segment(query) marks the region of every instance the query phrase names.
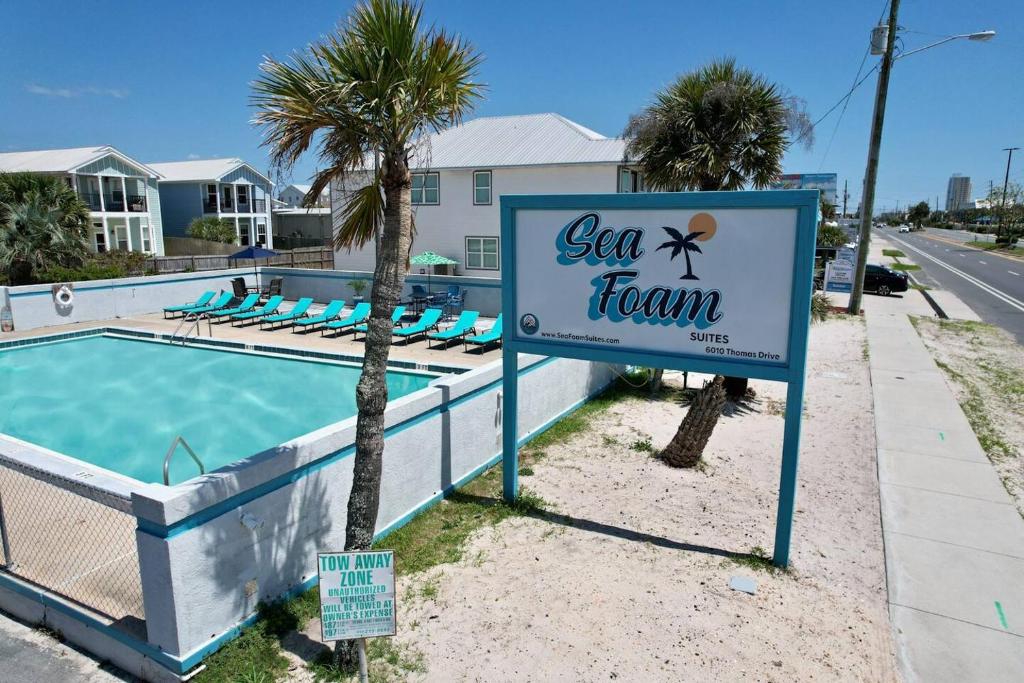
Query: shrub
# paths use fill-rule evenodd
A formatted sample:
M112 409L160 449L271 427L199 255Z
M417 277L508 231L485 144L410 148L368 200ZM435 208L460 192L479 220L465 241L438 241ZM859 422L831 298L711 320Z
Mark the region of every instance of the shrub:
M51 266L37 273L35 277L37 283L67 282L112 279L145 275L148 256L142 252L113 251L97 254L90 254L83 261L81 265L73 267L61 266Z
M816 292L812 295L811 306L811 316L812 322L821 322L827 319L831 314L831 304L827 295L823 292Z
M186 234L190 237L210 241L229 244L234 243L237 237L234 224L226 219L220 219L212 217L202 217L194 219L186 229Z

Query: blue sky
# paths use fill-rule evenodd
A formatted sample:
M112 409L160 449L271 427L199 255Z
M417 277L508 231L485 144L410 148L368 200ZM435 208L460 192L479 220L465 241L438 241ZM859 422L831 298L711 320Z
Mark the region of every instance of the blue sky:
M145 162L195 157L239 156L267 169L259 132L250 125L249 86L265 53L281 57L332 30L352 3L312 0L290 3L120 2L36 3L0 0L0 142L0 151L110 144ZM508 3L454 0L433 0L425 6L428 18L468 37L486 57L480 76L489 89L476 114L491 115L556 111L606 135L619 135L628 118L677 75L719 56L730 55L805 99L815 120L849 89L883 5L881 0L829 3L760 0L632 2L525 0ZM898 62L893 73L881 160L877 208L944 196L948 176L956 171L972 176L975 196L983 195L990 179L1001 184L1007 145L1024 146L1024 95L1018 70L1024 62L1024 4L1016 0L903 0L899 23L914 32L902 35L908 50L950 34L994 28L1000 34L990 43L956 41ZM838 110L819 125L813 150L792 149L785 161L786 172L836 171L849 184L853 209L860 195L875 82L872 75L853 96L828 152ZM312 157L296 167L293 179L301 183L315 167ZM1011 169L1011 177L1024 182L1024 153ZM864 69L872 68L878 58L869 56Z

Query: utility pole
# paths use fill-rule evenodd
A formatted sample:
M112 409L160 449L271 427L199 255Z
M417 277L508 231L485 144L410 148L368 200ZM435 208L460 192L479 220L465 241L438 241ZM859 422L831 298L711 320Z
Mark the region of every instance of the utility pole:
M1008 186L1008 182L1010 167L1013 151L1021 149L1018 147L1011 147L1009 148L1004 148L1003 151L1007 151L1008 155L1006 169L999 220L999 224L997 230L997 238L1002 236L1003 225L1006 205L1006 198Z
M843 208L843 217L846 218L847 214L847 202L849 197L848 188L848 180L844 180Z
M865 177L865 189L861 215L860 234L854 283L849 302L848 312L857 316L860 311L871 233L880 146L884 121L885 109L897 29L897 17L900 0L891 0L885 49L878 78Z

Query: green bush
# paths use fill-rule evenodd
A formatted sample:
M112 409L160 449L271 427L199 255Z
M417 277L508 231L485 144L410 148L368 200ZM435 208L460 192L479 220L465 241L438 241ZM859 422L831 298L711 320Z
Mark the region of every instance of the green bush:
M210 241L229 244L235 242L237 236L234 223L224 219L212 217L195 218L186 229L186 234L190 237Z
M149 257L141 252L114 251L88 255L80 266L73 267L59 266L51 266L35 274L36 283L71 282L122 278L147 274L146 263Z

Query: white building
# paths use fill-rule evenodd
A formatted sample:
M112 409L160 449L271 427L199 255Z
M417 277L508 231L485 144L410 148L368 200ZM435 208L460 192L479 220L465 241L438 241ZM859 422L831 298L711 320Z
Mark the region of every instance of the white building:
M945 208L946 211L955 211L963 209L972 208L971 204L971 181L969 177L958 174L953 174L948 181Z
M623 164L625 141L619 138L608 138L554 113L544 114L479 118L431 136L418 148L413 177L412 196L416 227L413 254L428 250L458 261L455 271L458 275L499 277L500 194L612 193L643 190L640 174ZM361 250L340 250L334 255L337 269L373 271L375 262L373 243ZM332 186L333 230L338 231L346 201L346 190L337 183Z
M290 184L279 193L278 198L282 203L284 207L291 208L302 208L305 196L311 189L311 184ZM330 189L324 188L315 206L317 208L328 208L330 205Z
M272 248L271 217L272 181L243 160L236 158L215 159L153 163L149 166L161 173L159 190L164 219L164 232L169 237L185 237L187 228L193 219L203 217L216 217L234 224L238 244L244 246L255 244Z
M94 251L101 252L115 249L163 255L162 216L157 182L163 179L156 170L129 157L110 146L0 153L0 172L30 172L63 178L89 208L91 218L90 245Z

